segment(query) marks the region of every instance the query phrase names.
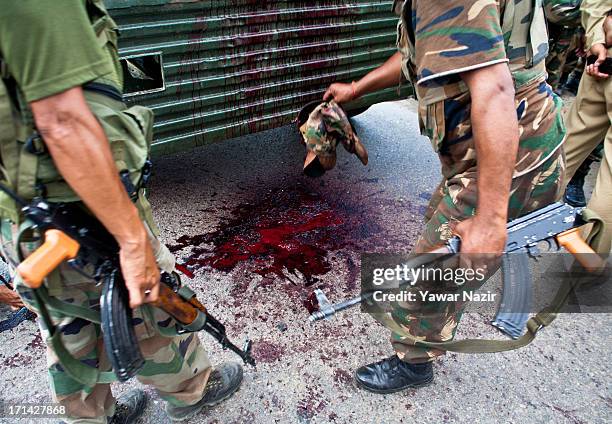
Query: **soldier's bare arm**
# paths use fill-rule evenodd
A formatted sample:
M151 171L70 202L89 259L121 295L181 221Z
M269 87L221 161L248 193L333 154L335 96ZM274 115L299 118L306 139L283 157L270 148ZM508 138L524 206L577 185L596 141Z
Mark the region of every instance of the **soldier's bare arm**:
M159 273L146 231L136 208L130 200L119 178L105 133L86 103L81 87L77 87L30 103L37 127L41 134L58 169L64 178L95 215L114 236L121 248L121 264L132 307L158 299ZM146 290L152 290L149 295L144 294Z
M384 64L367 74L361 79L353 84L339 83L335 83L330 86L324 95L324 101L332 99L341 104L347 102L364 95L383 89L395 86L400 82L402 76L401 63L402 57L400 52L397 52L388 59Z
M478 193L477 211L475 217L462 222L456 228L456 232L462 237L462 253L482 253L501 254L505 246L507 215L511 183L517 156L519 141L519 128L514 102L514 89L513 82L507 63L501 63L461 74L462 78L469 87L471 98L471 119L478 163L477 189Z

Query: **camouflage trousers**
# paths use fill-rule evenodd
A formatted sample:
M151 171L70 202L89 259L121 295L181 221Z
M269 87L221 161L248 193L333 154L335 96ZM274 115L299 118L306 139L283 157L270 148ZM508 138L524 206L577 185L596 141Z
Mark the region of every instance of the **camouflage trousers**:
M154 387L161 398L175 406L193 405L202 398L211 368L209 360L196 334L165 336L163 329L170 330L176 324L164 311L148 306L143 306L133 311L133 322L136 335L145 363L137 378L141 383ZM70 423L106 423L115 412L115 403L110 384L85 385L69 376L62 367L60 360L51 347L47 344L47 356L48 376L54 401L66 407L67 415L66 421ZM71 355L85 364L97 368L101 371L111 371L111 366L105 352L100 325L81 318L52 313L52 322L61 335L62 342ZM99 304L102 288L67 265L63 263L46 282L50 296L67 303L99 311ZM174 270L174 258L164 245L149 231L158 264L162 270L170 271ZM35 303L27 289L16 281L21 296L28 307L36 311ZM37 243L23 243L20 247L26 256ZM49 335L41 323L41 334L46 341Z
M419 254L433 250L452 237L451 223L465 220L475 214L477 205L477 166L473 139L468 139L458 143L449 143L441 149L440 157L444 178L433 195L425 216L426 225L411 254ZM408 304L392 303L392 310L373 317L392 330L391 344L401 360L414 363L426 362L445 353L441 350L415 346L409 337L432 342L445 342L453 339L462 313L462 304L455 302L439 302L418 305L419 301ZM563 150L560 146L534 168L513 177L508 210L510 220L555 202L560 193L565 171L565 160ZM558 144L562 141L565 132L560 115L560 100L549 91L548 95L530 96L533 107L519 121L521 132L521 142L523 146L538 146L538 140L545 140ZM470 128L469 113L468 118L461 123L461 129ZM479 285L470 287L473 291L487 281L483 280Z
M577 64L577 57L571 53L578 47L580 38L580 29L571 27L567 27L551 24L549 27L550 33L549 48L549 52L546 58L546 68L548 75L547 82L553 89L557 89L563 74L574 69Z

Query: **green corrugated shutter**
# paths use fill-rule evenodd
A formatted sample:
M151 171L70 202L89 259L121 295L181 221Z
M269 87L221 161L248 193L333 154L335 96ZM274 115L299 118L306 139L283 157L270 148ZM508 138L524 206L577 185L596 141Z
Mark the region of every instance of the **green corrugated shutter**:
M289 124L303 104L320 98L324 90L332 81L353 81L384 62L395 50L397 18L391 13L392 1L256 1L106 0L107 6L121 28L120 53L124 57L162 52L165 90L128 97L128 101L143 104L152 108L156 114L154 154L163 154L187 149L213 141L225 139ZM391 89L364 98L353 106L361 107L398 97L397 89Z

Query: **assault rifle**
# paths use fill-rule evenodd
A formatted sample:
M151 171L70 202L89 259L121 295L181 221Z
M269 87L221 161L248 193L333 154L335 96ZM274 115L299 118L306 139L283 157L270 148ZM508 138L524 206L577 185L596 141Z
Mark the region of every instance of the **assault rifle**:
M25 283L38 296L37 292L47 275L61 263L67 261L74 268L104 285L100 303L101 323L105 347L114 371L119 381L126 381L137 373L144 364L132 324L132 311L129 305L128 293L120 270L119 247L114 238L98 220L79 204L63 203L52 204L40 199L35 199L29 204L9 190L0 186L5 192L21 205L24 217L31 222L45 238L44 243L21 263L17 269ZM152 305L166 311L177 323L177 333L183 333L205 331L212 335L224 349L228 349L240 356L244 363L255 366L255 361L251 354L251 342L247 341L242 349L238 347L228 339L224 325L212 316L191 290L181 284L177 274L162 272L159 297ZM92 276L85 271L89 264L94 270ZM43 308L45 302L38 300Z
M531 303L532 282L528 264L528 257L538 257L544 248L548 251L559 251L562 247L574 255L576 259L587 271L596 272L604 269L604 262L579 235L579 227L585 224L581 214L581 210L562 203L555 203L510 222L507 227L508 237L505 251L502 258L503 290L501 302L492 324L504 333L516 340L520 337L529 318L528 310ZM309 316L311 322L327 319L341 311L371 300L375 292L366 292L354 298L332 305L320 289L315 289L314 294L317 310ZM408 259L406 265L410 268L416 268L449 258L460 252L460 239L454 236L444 246L431 252ZM415 282L405 281L399 286L401 288Z

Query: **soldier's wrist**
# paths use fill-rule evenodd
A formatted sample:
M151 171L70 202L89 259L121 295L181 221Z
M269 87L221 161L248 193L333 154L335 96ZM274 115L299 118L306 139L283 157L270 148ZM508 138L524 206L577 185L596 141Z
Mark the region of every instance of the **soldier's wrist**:
M507 221L507 213L502 213L494 210L492 211L480 212L475 215L475 220L483 225L486 225L492 227L506 227Z
M120 247L121 248L128 248L138 246L148 241L148 235L143 223L142 222L136 209L134 207L134 210L127 219L123 220L123 225L112 232Z
M355 100L359 98L361 96L360 91L358 84L360 83L353 81L351 85L352 87L352 99L350 100Z

